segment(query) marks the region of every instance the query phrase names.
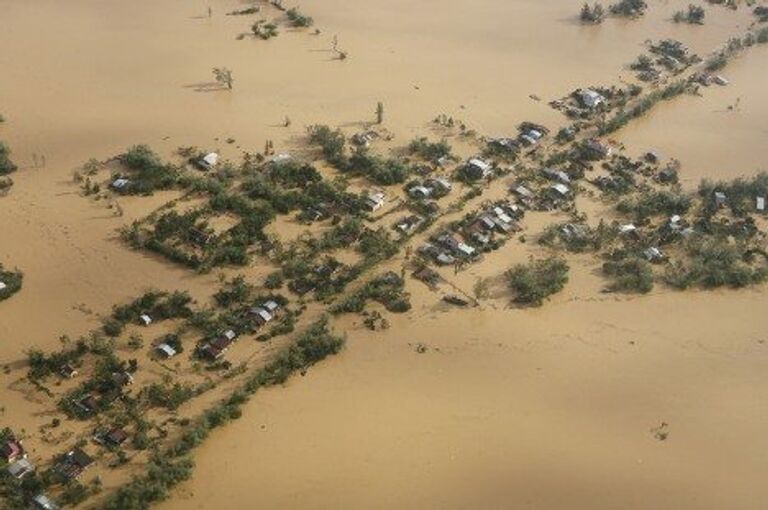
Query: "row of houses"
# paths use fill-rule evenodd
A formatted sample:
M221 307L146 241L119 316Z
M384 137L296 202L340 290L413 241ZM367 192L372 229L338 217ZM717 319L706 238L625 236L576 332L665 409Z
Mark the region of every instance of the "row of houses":
M410 186L407 190L408 195L413 199L422 200L433 198L439 198L449 194L452 189L452 184L450 180L445 177L439 176L438 177L428 178L422 183L416 183Z
M493 236L497 234L508 236L520 229L517 222L524 216L524 211L518 206L501 201L485 208L464 224L460 232L444 231L432 237L431 242L426 243L418 248L418 253L439 265L451 265L459 261L466 261L475 259L480 251L491 245Z
M210 361L216 361L221 359L231 346L238 339L238 335L234 330L230 329L225 331L219 335L212 339L201 342L198 346L197 351L199 356ZM275 300L268 300L260 305L250 308L247 313L250 319L252 319L258 329L273 321L277 316L281 307Z

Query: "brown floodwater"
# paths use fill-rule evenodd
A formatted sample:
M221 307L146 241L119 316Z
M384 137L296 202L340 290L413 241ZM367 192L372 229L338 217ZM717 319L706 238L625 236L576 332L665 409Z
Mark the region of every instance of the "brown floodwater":
M0 112L7 118L0 131L21 167L10 195L0 198L0 262L25 271L24 290L0 306L0 363L19 363L28 347L56 348L60 334L87 332L111 306L151 286L188 289L201 300L211 293L217 275L198 276L124 247L116 239L116 228L174 198L172 194L121 200L124 216L79 195L71 173L90 158L105 159L136 143L147 143L169 157L178 145L217 149L230 159L275 140L276 150L297 150L305 124L325 123L353 131L372 119L377 100L385 103L385 124L404 144L440 113L452 114L486 135L510 134L526 118L555 127L564 119L545 103L583 85L619 83L646 40L674 36L703 54L750 25L750 13L710 7L705 27L675 25L668 18L688 0L653 1L648 16L638 21L608 20L600 27L582 27L575 19L580 4L565 0L389 1L304 0L301 5L323 32L318 35L286 29L274 41L235 40L253 20L222 14L243 5L238 1L159 0L0 0ZM768 470L765 439L766 297L764 289L713 293L660 293L640 299L605 298L590 262L581 259L567 291L542 310L508 310L502 290L479 310L449 312L431 293L411 282L416 310L394 320L389 332L371 334L350 319L340 323L350 338L348 351L287 385L258 395L238 422L218 432L199 450L195 475L163 508L442 508L765 508L768 496L761 477ZM685 180L754 172L766 156L765 47L748 53L725 70L732 85L666 104L618 137L637 152L653 147L683 161ZM495 277L532 249L512 243L481 265L457 276L457 284L469 290L477 277ZM32 430L47 419L24 406L25 394L3 387L4 419ZM234 70L234 91L213 90L211 68L222 65ZM350 58L337 62L329 48L334 34ZM650 432L668 422L669 439L660 442ZM413 351L417 341L430 346L424 355ZM721 112L740 97L739 110ZM280 127L286 115L292 127Z

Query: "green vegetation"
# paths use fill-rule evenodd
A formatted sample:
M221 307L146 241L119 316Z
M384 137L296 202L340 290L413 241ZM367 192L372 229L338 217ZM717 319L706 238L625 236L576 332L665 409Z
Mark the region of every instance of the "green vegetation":
M568 275L569 267L565 260L555 256L543 259L533 260L527 264L518 264L506 272L509 285L515 294L514 302L532 306L541 306L548 297L561 291L568 281Z
M614 292L646 293L653 289L653 271L650 263L644 260L636 258L627 258L619 261L611 261L604 263L602 269L605 274L613 279L613 282L609 285L608 290Z
M605 11L603 7L600 3L595 3L592 7L587 3L585 3L582 8L580 14L580 18L582 22L588 23L592 23L596 24L600 23L604 20L605 16Z
M228 16L234 16L249 15L256 14L261 11L259 6L253 6L247 8L231 11L226 14Z
M636 221L640 223L651 217L659 215L681 215L686 213L692 207L692 199L690 195L686 194L679 190L644 190L633 196L624 199L619 202L616 207L620 213L633 215Z
M438 162L441 158L447 157L451 157L452 153L452 148L444 139L439 142L429 142L426 137L422 137L412 140L408 146L408 151L412 154L417 155L423 159L434 163Z
M650 92L641 98L627 109L622 109L611 118L601 124L599 128L600 135L604 135L612 133L623 127L632 120L640 117L649 111L659 102L671 99L679 95L691 90L691 85L682 79L671 83L663 88Z
M620 0L620 1L610 6L609 9L610 13L617 16L630 17L635 17L642 16L647 8L647 3L643 0Z
M310 17L303 14L296 8L292 8L288 10L287 9L286 14L290 22L291 26L296 27L309 27L314 24L314 20Z
M687 241L685 247L687 259L682 262L677 262L669 265L664 276L665 282L674 288L683 289L691 287L715 288L726 286L737 288L759 283L765 282L768 277L768 267L765 252L748 250L746 246L740 243L729 242L726 238L714 238L698 235Z
M341 130L332 130L329 126L318 125L308 127L309 139L310 143L321 148L324 158L342 172L354 175L364 176L371 181L379 185L388 185L404 183L413 170L397 159L386 158L373 154L365 147L359 147L347 158L345 151L346 140Z
M277 25L263 19L258 21L252 25L251 30L254 36L259 38L263 40L267 40L277 36L279 34Z
M132 147L117 158L130 172L126 177L130 183L117 191L121 193L128 194L151 194L154 190L170 189L179 182L179 169L170 165L162 163L161 158L146 145L138 145ZM124 177L121 175L116 175L112 178Z
M682 23L682 22L702 25L705 17L705 11L703 7L692 4L689 5L686 11L678 11L674 14L673 19L676 23Z
M761 172L750 178L738 178L731 181L722 181L714 182L706 179L699 184L698 194L704 202L705 212L709 215L713 214L717 208L715 197L715 192L721 192L725 194L727 199L726 204L735 215L740 217L755 211L756 197L768 197L768 173Z
M0 264L0 301L2 301L9 298L20 290L21 290L23 279L23 273L17 270L12 271L10 270L6 270L2 264Z
M0 176L9 174L17 170L19 168L10 160L10 150L6 144L0 141Z
M768 27L762 27L764 28L760 28L757 32L756 41L761 44L763 44L768 43Z
M180 439L165 452L154 451L143 474L137 476L129 483L119 488L104 506L105 510L146 510L152 504L166 499L173 487L190 477L194 465L189 453L207 438L211 431L241 416L243 406L259 388L285 383L295 371L303 370L331 355L338 353L343 348L344 339L331 333L325 317L310 326L285 349L279 353L265 366L254 373L239 390L204 412L194 423L190 424Z
M352 313L362 313L368 300L374 300L384 305L389 312L403 313L411 309L409 296L404 290L404 279L392 272L387 272L369 281L359 289L335 304L330 309L332 314Z

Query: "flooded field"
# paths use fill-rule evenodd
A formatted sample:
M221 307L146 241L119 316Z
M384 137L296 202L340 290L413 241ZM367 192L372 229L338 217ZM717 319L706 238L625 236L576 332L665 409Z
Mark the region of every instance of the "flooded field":
M158 507L167 510L222 508L494 508L579 509L650 508L759 510L768 503L764 397L768 356L768 295L764 285L750 290L676 293L660 289L637 299L604 294L596 261L574 256L569 286L542 310L510 308L502 274L509 266L543 250L516 240L453 279L468 294L481 277L496 282L480 309L454 311L417 281L409 280L414 310L391 318L391 329L373 334L352 317L339 320L338 329L347 335L347 351L295 379L257 395L239 420L217 432L195 453L195 474ZM546 103L587 85L620 85L633 77L628 67L650 40L675 37L703 56L754 23L750 10L710 6L704 27L670 22L689 0L649 1L649 14L638 20L608 18L601 26L585 26L578 21L579 4L564 0L390 1L306 0L300 4L321 32L283 28L275 40L236 39L250 28L251 18L223 15L246 4L232 0L68 0L0 0L0 115L0 134L20 167L9 195L0 197L0 263L24 271L24 290L0 306L0 365L21 368L29 348L56 349L63 333L74 337L96 327L113 306L151 287L184 290L203 303L216 289L219 273L195 274L119 242L118 229L178 197L173 191L119 199L119 206L82 197L72 173L93 157L102 161L142 142L170 158L180 146L196 146L234 160L273 141L278 152L303 150L306 126L322 122L352 133L373 120L377 101L385 105L384 124L395 136L392 147L428 132L431 119L444 112L484 135L510 135L522 120L534 120L555 130L567 120ZM682 162L681 183L691 189L703 178L731 178L768 168L767 47L749 49L722 71L731 84L703 89L701 97L677 97L613 136L635 156L652 149ZM3 376L1 421L32 431L50 419L27 405L38 398L14 376ZM283 215L268 231L287 240L299 237L307 227ZM221 65L233 69L234 90L219 90L210 70ZM548 222L533 215L525 220L534 233ZM585 202L591 221L600 219L604 209ZM261 265L245 271L262 279L271 269ZM333 39L349 58L334 59ZM232 218L219 217L215 228L232 227ZM342 253L343 262L355 263L359 255ZM399 255L389 266L399 271Z

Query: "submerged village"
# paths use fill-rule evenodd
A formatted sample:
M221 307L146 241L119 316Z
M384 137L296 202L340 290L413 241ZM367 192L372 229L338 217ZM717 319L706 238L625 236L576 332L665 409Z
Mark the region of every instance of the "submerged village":
M627 64L635 80L618 84L586 83L555 98L534 98L562 114L562 126L545 125L537 119L510 119L508 133L482 133L473 128L471 116L457 118L437 112L426 121L422 136L404 140L388 123L387 104L371 104L370 117L353 128L313 124L297 142L220 139L206 147L182 146L169 156L139 143L108 159L83 162L68 185L83 199L122 219L121 201L169 197L144 217L125 221L113 240L127 250L141 252L193 274L220 274L208 300L195 299L183 288L153 288L108 310L96 310L102 326L77 339L61 331L60 349L51 352L29 345L25 362L1 367L30 397L23 403L46 422L32 431L2 420L0 435L0 508L102 508L118 510L142 509L170 497L174 487L191 476L195 449L215 430L238 418L255 392L308 374L314 364L340 352L357 327L379 332L390 328L392 315L410 312L415 287L422 288L443 313L475 314L498 295L512 311L540 307L568 285L572 257L587 257L599 264L605 292L630 298L659 290L674 292L756 286L768 280L767 219L768 172L733 180L706 180L689 190L679 183L687 170L672 154L660 154L652 147L625 147L613 136L635 120L684 96L706 96L713 88L729 86L728 65L745 54L768 47L768 6L737 3L753 12L754 24L701 56L676 39L649 40L641 54ZM232 35L240 39L276 39L320 33L310 15L279 2L258 2L226 15L246 18L250 31ZM609 23L612 16L637 17L650 7L640 0L622 0L612 5L588 4L575 14L585 24ZM24 291L24 260L0 263L0 306ZM704 24L721 9L736 8L737 1L711 1L675 15L674 23ZM13 163L13 148L0 141L0 196L15 192L11 173L26 171ZM457 276L493 258L498 278L479 279L469 288ZM215 68L216 94L238 93L237 69ZM520 244L537 255L501 260L502 247ZM355 59L354 48L341 48L334 36L333 59ZM429 338L413 344L414 356L430 352ZM240 159L228 159L222 150L243 144ZM0 119L0 137L13 130L14 118Z

